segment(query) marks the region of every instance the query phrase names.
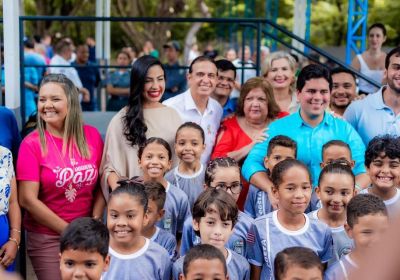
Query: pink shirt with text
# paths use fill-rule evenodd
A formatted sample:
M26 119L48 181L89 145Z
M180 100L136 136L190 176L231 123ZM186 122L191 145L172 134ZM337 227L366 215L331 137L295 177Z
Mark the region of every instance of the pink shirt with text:
M66 222L70 222L79 217L90 216L94 200L94 190L99 186L98 181L98 172L101 160L103 147L103 142L99 133L96 128L84 124L84 132L90 153L90 158L86 159L80 156L78 149L75 147L70 155L67 151L64 157L62 151L63 139L52 135L46 131L47 154L42 154L41 149L38 131L34 131L25 138L21 144L18 156L17 167L17 181L32 181L40 183L38 198L51 210ZM26 212L24 224L27 231L53 235L58 234L34 220L30 214Z

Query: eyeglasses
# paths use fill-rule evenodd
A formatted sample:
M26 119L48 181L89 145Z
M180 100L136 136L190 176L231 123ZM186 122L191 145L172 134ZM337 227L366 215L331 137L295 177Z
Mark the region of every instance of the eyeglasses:
M241 192L242 188L243 187L241 183L234 183L231 185L230 186L222 183L215 185L210 187L214 188L218 190L218 189L222 189L226 191L230 190L232 194L239 194Z

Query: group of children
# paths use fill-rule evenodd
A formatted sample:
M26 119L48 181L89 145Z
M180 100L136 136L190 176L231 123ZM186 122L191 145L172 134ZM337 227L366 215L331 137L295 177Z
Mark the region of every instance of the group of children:
M317 186L313 187L309 170L305 164L296 160L297 144L287 136L277 136L271 139L264 163L273 185L272 194L279 202L279 209L275 211L269 203L268 194L251 185L243 213L239 210L236 203L242 188L239 164L230 158L216 158L206 166L201 165L200 158L205 148L203 130L195 123L185 123L176 132L175 151L180 160L178 166L171 170L172 151L167 142L159 138L149 138L138 153L139 163L143 171L143 177L120 181L119 186L110 195L107 207L107 227L102 222L87 218L77 219L68 226L61 237L61 255L60 264L62 279L84 278L95 279L251 279L347 279L352 270L357 269L360 259L385 231L400 206L400 194L397 188L400 174L400 140L391 136L376 137L368 145L365 162L371 182L370 188L358 190L352 170L354 164L349 146L342 141L334 140L325 144L322 151L321 171ZM318 201L316 209L310 209L309 205L313 197Z

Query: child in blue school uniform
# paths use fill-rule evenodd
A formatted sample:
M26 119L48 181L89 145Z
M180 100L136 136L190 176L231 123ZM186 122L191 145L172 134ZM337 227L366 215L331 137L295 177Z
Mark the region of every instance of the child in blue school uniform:
M266 169L269 177L272 171L272 170L276 164L285 159L289 158L296 159L297 151L297 145L295 141L288 137L283 135L279 135L272 138L268 146L266 158L265 156L264 161L264 165ZM250 185L244 207L244 212L251 217L255 219L255 218L269 213L274 210L269 201L267 193L261 190L253 185Z
M346 222L346 210L349 202L355 194L355 177L351 170L351 166L347 165L347 160L338 160L326 165L322 170L318 181L318 185L316 189L316 193L322 204L322 208L314 211L308 214L310 218L319 220L329 226L332 230L333 246L333 256L328 265L332 264L343 256L349 253L353 247L353 243L346 233L344 226Z
M272 190L275 197L278 201L279 210L270 213L256 219L254 225L248 235L247 241L249 248L249 261L252 267L252 279L274 279L274 268L273 266L276 255L285 248L297 246L307 247L313 250L325 265L332 257L332 238L331 231L328 226L315 219L311 219L304 213L310 201L312 190L310 173L306 166L300 161L293 159L286 159L275 166L272 172L271 178L274 186Z
M240 168L237 162L233 159L229 157L225 157L223 158L218 158L211 160L207 167L205 175L205 188L220 188L227 191L233 198L236 202L238 199L242 189L240 173ZM233 232L228 241L227 248L243 256L247 257L247 249L246 240L248 232L253 224L253 219L243 212L239 211L237 223L234 226ZM187 251L195 245L200 244L200 238L194 233L192 222L192 217L189 217L184 223L181 246L180 254L185 255Z
M390 219L396 218L400 212L400 192L399 188L400 168L400 141L398 137L391 135L386 135L382 136L376 136L369 142L365 154L365 165L372 184L367 188L359 192L367 195L367 193L376 195L383 200L387 209Z
M224 190L217 188L209 188L202 193L195 202L192 213L193 217L193 228L200 237L202 244L208 244L217 248L223 255L226 261L229 279L244 280L250 279L250 266L246 258L227 248L225 245L233 231L233 228L238 218L238 208L234 199ZM173 265L173 280L179 280L183 270L184 257L182 255Z
M169 232L179 240L183 229L183 223L190 214L189 203L187 195L181 190L167 181L164 177L165 173L171 168L172 160L172 152L170 146L163 138L152 137L147 139L144 145L139 148L138 152L139 164L143 172L143 178L144 182L156 182L160 183L164 186L166 193L166 200L164 206L165 212L164 217L156 225Z
M204 189L205 166L201 162L201 156L205 149L205 137L203 129L198 124L191 122L186 122L179 127L176 133L175 142L175 154L180 160L179 164L165 175L165 179L178 188L185 192L189 199L190 209L192 208L195 201L199 195Z
M345 226L347 234L354 240L355 247L349 254L345 255L338 261L326 270L324 279L329 280L344 279L348 279L351 272L353 272L358 269L360 261L371 252L371 248L380 241L383 235L389 227L389 223L388 212L382 199L377 196L369 194L359 194L352 198L347 208L347 223Z
M108 271L103 274L103 280L112 280L116 279L127 280L141 279L170 280L172 264L168 252L162 247L156 243L142 236L143 227L148 223L148 217L147 213L148 201L147 197L143 184L127 180L119 182L120 186L115 189L110 195L107 211L107 225L110 235L110 241L109 254L111 259Z
M155 225L163 218L165 211L164 206L166 199L166 194L165 189L161 183L155 182L148 182L144 184L145 189L148 199L148 206L147 210L148 222L144 227L142 231L143 236L155 242L167 250L172 260L176 257L177 253L176 250L177 244L175 236L163 229L162 229Z

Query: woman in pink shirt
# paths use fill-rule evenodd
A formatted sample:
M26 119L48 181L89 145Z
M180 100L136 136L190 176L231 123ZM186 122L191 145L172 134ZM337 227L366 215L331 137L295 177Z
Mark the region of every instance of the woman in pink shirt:
M98 169L100 164L103 146L103 142L97 129L83 124L77 89L67 77L61 74L52 74L43 78L39 92L38 105L38 124L37 129L26 137L21 144L17 164L17 179L19 183L19 201L22 207L26 209L24 220L24 225L27 232L27 251L38 279L60 279L59 264L59 235L70 222L78 217L89 216L100 217L105 203L98 183Z

